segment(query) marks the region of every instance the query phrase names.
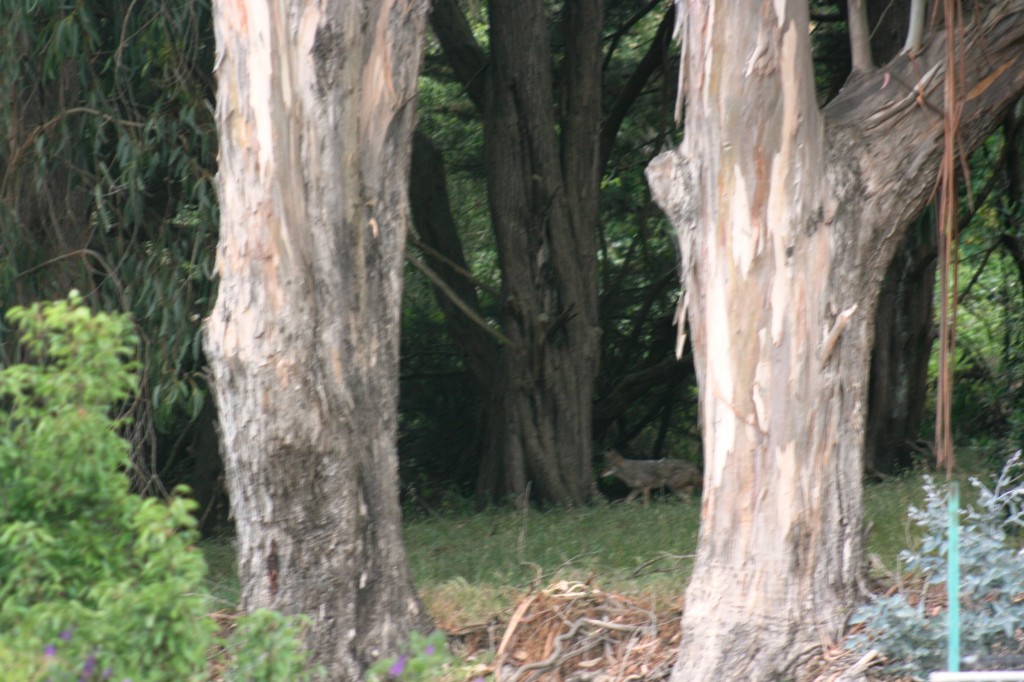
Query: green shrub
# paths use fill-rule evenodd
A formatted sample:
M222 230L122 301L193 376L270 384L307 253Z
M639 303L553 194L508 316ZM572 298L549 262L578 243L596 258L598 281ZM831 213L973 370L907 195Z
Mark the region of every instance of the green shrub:
M12 679L78 679L187 680L203 673L214 629L203 597L196 589L205 575L205 562L193 545L196 536L191 501L179 496L167 503L130 494L121 470L128 462L128 444L116 433L121 421L110 416L112 407L126 399L134 388L133 333L126 317L90 313L74 291L67 300L12 309L6 318L19 328L27 362L0 371L0 402L6 409L0 429L0 478L4 483L0 507L0 665Z
M132 326L126 317L89 312L74 291L67 300L12 309L6 318L19 328L26 361L0 370L0 619L0 670L5 680L60 682L66 680L188 681L209 679L208 656L213 649L215 622L208 614L209 601L201 589L207 565L194 543L197 538L192 501L178 495L168 502L131 495L123 471L129 456L128 444L116 433L121 421L110 413L135 387ZM219 642L226 653L226 679L307 680L304 654L297 638L297 621L264 611L244 617L231 640Z
M437 630L427 636L412 631L405 652L399 655L378 661L367 672L367 682L381 682L387 680L399 680L403 682L436 682L444 680L465 680L469 672L469 666L458 660L449 652L444 632ZM483 677L475 677L472 682L485 682Z
M960 551L961 648L965 655L983 656L1013 652L1018 648L1017 629L1024 620L1024 604L1019 598L1024 592L1024 557L1010 544L1008 531L1019 531L1024 524L1021 511L1024 498L1024 473L1020 451L1008 461L991 489L976 478L970 479L977 492L977 503L961 510ZM859 649L876 648L893 663L886 671L924 678L930 670L942 669L946 656L947 609L926 605L923 594L911 601L904 590L890 596L877 598L857 610L850 619L851 624L863 624L864 632L850 639L850 645ZM925 501L923 509L910 506L909 517L923 531L920 548L902 551L901 558L921 579L911 583L923 585L922 594L929 586L944 585L947 577L948 531L947 491L925 475L924 480Z
M230 659L229 664L223 676L224 682L303 682L323 676L322 671L311 669L308 664L308 656L299 644L303 625L309 625L306 617L289 617L272 610L259 609L240 618L231 637L220 642Z

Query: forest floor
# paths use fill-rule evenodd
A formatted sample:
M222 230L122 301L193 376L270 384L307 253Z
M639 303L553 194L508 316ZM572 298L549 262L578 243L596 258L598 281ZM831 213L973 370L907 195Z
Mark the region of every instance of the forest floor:
M442 677L443 682L469 682L480 678L516 682L597 682L658 681L668 679L679 648L683 596L658 608L649 602L618 593L604 591L592 584L562 580L524 594L512 609L510 617L474 625L436 622L445 632L456 655L470 664L455 675ZM876 650L850 646L849 639L863 629L855 624L842 641L826 644L786 678L798 682L909 682L920 678L893 673L886 658ZM925 613L940 614L946 610L945 584L925 585L921 580L903 577L898 586L888 578L874 580L871 589L880 596L889 595L901 588L912 595L909 600L912 606L921 605ZM1024 632L1017 631L1018 649L1024 648Z
M565 682L600 682L667 679L678 652L683 596L695 553L700 509L696 499L680 501L667 494L649 505L612 503L587 509L544 512L501 510L472 515L450 512L420 514L406 523L407 548L416 584L435 622L447 633L458 655L475 663L472 675L492 675L500 669L502 681L551 680ZM864 486L870 587L881 595L907 583L899 552L921 539L908 518L907 507L923 505L922 474L913 473ZM886 660L875 651L857 651L841 641L827 645L793 676L801 682L850 682L901 679L886 673ZM990 465L981 453L965 453L963 470L987 478ZM929 595L926 610L944 609L944 592L920 589L918 593ZM966 472L960 477L967 504L973 497Z
M502 682L548 681L569 682L601 682L668 679L679 645L679 623L697 541L700 502L695 498L681 501L666 494L649 505L612 503L582 509L545 511L501 509L472 514L456 506L406 511L405 536L410 567L423 602L439 628L447 634L455 654L469 664L443 682L463 682L500 673ZM920 540L907 517L907 506L923 504L922 475L913 474L865 486L865 515L869 528L867 546L874 591L885 592L904 574L898 557L901 549ZM854 651L838 641L825 647L794 676L801 682L845 682L885 679L885 662L879 654ZM238 599L230 541L203 543L211 568L211 588L227 607Z
M445 631L457 655L471 663L478 661L458 678L444 678L455 682L493 675L501 669L500 679L506 682L550 681L567 682L603 682L654 681L667 679L675 661L680 641L679 624L682 611L682 597L676 607L654 610L647 604L622 594L605 592L589 584L560 581L521 597L508 620L469 626L438 623ZM845 682L886 680L899 682L900 678L879 676L884 672L884 659L874 651L860 653L837 643L824 648L795 673L796 682Z

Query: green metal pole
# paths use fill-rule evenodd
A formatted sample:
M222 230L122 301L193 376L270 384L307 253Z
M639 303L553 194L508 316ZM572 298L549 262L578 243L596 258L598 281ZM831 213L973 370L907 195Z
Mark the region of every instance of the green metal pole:
M948 608L948 651L947 670L951 672L960 672L960 603L959 599L960 575L959 542L959 486L957 481L951 481L950 486L950 492L948 504L948 565L947 586Z

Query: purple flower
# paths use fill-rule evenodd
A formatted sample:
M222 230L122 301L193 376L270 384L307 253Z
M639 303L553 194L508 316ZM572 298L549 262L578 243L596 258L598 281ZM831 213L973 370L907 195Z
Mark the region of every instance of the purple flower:
M52 644L48 644L45 648L44 652L46 657L52 657L56 655L56 647Z
M82 672L80 676L80 682L83 682L89 678L95 670L97 659L95 654L90 654L86 660L83 666Z
M427 645L424 650L424 653L429 656L433 655L435 653L435 649L434 645L430 644L432 645Z
M109 679L112 675L112 668L109 666L103 670L102 675L102 679L105 680Z
M394 677L400 676L405 669L408 659L406 655L400 655L398 658L389 670L389 674Z
M70 641L76 628L73 627L62 631L59 636L62 641L68 642Z

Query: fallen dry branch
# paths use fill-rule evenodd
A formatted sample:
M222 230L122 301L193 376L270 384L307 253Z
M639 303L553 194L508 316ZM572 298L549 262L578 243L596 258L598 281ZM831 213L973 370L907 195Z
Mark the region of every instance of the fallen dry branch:
M634 599L600 590L589 584L571 581L559 581L542 590L524 596L517 605L502 636L492 669L496 682L530 682L538 680L569 682L605 682L635 680L661 680L668 676L679 643L678 626L680 613L678 609L657 613Z

